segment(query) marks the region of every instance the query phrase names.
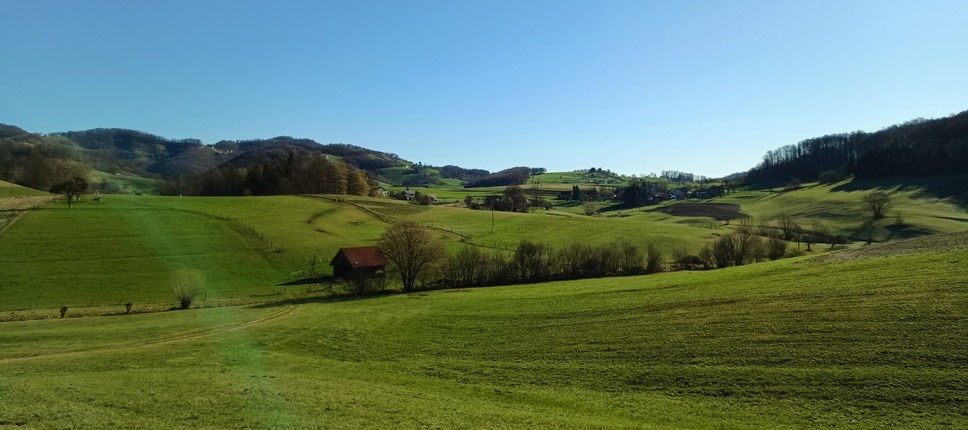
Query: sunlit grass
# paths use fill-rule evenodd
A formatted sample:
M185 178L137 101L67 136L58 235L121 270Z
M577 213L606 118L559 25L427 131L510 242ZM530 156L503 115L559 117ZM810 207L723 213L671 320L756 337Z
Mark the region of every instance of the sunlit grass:
M837 427L842 428L959 428L968 425L963 387L968 383L968 318L968 252L930 249L923 253L825 263L796 259L721 270L411 294L376 298L248 308L225 308L111 317L0 323L0 344L13 346L0 352L0 418L7 425L163 428L369 427L524 428L546 427L771 428Z

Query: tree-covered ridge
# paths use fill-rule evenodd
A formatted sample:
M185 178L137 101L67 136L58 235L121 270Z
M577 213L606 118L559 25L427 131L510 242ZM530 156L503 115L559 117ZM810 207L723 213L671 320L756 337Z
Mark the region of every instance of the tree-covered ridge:
M179 194L222 196L263 195L308 194L342 194L365 195L371 190L371 181L366 172L345 163L322 154L306 151L290 151L282 158L274 151L264 151L261 158L251 158L244 162L231 162L185 180L166 180L159 190L160 194L175 195Z
M465 186L467 188L516 185L522 185L529 179L532 173L532 168L528 167L515 167L496 172L479 179L468 182Z
M11 137L28 134L28 132L18 127L11 125L4 124L0 123L0 139L4 138Z
M850 175L865 178L904 176L928 176L968 172L968 111L947 117L929 120L916 119L872 133L858 131L850 133L832 134L805 140L795 145L789 145L767 152L761 163L748 172L746 182L751 184L789 181L792 177L804 181L830 181Z

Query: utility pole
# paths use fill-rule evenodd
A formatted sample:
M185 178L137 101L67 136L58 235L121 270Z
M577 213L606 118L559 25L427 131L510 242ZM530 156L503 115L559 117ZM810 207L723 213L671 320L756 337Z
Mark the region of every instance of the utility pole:
M494 233L494 206L492 203L491 207L492 223L492 227L491 232Z

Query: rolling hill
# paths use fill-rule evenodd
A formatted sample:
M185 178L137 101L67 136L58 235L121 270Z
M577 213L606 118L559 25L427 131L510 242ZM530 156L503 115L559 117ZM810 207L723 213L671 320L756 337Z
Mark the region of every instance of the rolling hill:
M968 425L963 387L968 384L965 310L968 306L967 250L923 245L917 252L883 256L861 256L836 263L796 259L707 272L682 272L650 276L421 293L364 299L281 301L258 306L76 319L1 323L0 337L0 424L43 428L60 426L67 420L80 427L209 427L232 428L272 427L651 428L960 428Z

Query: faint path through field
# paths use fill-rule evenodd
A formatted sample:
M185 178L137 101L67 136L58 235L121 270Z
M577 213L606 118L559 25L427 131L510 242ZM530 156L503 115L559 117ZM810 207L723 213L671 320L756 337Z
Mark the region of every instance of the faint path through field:
M55 358L81 357L101 353L110 353L151 347L202 338L260 325L289 316L297 307L290 305L275 312L251 321L208 329L195 330L158 339L131 343L100 345L94 348L76 351L0 359L0 365Z

